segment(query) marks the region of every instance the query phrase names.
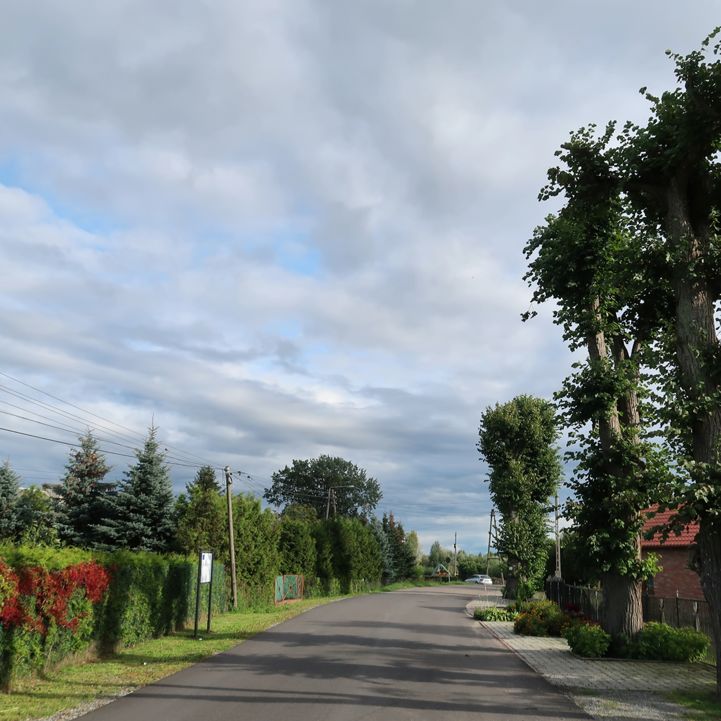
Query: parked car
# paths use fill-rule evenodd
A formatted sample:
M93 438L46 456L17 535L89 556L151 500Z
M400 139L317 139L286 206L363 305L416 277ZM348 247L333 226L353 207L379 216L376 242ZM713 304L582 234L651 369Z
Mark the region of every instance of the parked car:
M489 575L483 574L476 574L464 580L467 583L471 583L488 585L492 585L492 580Z

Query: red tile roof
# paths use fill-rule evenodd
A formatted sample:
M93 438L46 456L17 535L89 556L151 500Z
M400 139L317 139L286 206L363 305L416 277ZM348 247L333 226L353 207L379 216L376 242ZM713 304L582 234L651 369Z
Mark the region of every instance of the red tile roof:
M679 536L671 532L665 542L659 532L655 533L651 539L644 538L645 533L655 526L667 523L676 511L672 509L661 512L656 512L652 518L647 518L642 529L642 537L641 544L643 548L666 547L687 547L695 545L695 538L700 526L695 522L690 524L685 527ZM643 513L647 513L654 512L656 508L651 508Z

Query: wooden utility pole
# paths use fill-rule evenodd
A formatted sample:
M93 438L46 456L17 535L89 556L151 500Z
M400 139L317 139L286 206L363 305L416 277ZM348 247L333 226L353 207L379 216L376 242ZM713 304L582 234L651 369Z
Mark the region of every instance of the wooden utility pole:
M328 493L326 509L325 518L326 522L329 519L330 507L332 491L331 487L328 488Z
M237 592L236 567L233 522L232 496L231 492L232 480L231 468L227 465L224 469L226 485L229 543L231 572L231 586L233 609L237 609Z
M453 572L453 576L456 577L458 576L457 565L457 532L454 532L454 551Z
M556 561L554 578L560 580L562 577L561 562L561 548L560 543L559 520L559 512L558 495L556 492L555 497L555 533L556 555Z
M491 546L492 534L495 523L495 508L492 508L489 523L488 547L487 552L487 566L486 575L489 575L490 565L490 550Z

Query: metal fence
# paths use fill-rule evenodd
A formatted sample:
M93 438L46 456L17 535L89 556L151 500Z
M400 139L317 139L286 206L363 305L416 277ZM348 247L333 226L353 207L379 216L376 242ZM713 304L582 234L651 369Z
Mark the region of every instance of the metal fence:
M704 633L710 639L711 643L706 660L711 663L715 663L715 656L713 632L710 609L707 601L686 599L677 597L666 598L643 594L643 622L657 621L676 627L690 627ZM545 585L546 597L564 608L574 608L595 621L600 621L602 612L602 590L570 585L560 581L549 579Z

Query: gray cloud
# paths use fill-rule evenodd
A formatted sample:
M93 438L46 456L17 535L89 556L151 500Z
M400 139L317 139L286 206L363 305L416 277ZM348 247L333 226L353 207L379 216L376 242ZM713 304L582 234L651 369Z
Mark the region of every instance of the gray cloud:
M524 391L550 397L572 362L545 308L532 324L519 323L531 295L523 283L522 245L547 211L535 199L557 145L579 124L646 116L637 87L666 88L672 80L663 49L690 50L709 30L714 4L641 3L582 7L579 3L367 2L167 2L58 3L36 1L6 6L0 34L0 244L3 260L0 331L5 371L142 433L154 413L168 446L245 469L260 482L292 459L330 452L348 457L378 477L384 487L384 509L393 509L424 541L450 543L456 529L464 546L481 549L490 505L475 447L478 419L484 407ZM67 448L5 434L0 451L35 480L60 472ZM6 425L36 433L40 426L1 416ZM177 489L187 481L193 469L173 468ZM121 473L125 459L116 457L114 474Z

